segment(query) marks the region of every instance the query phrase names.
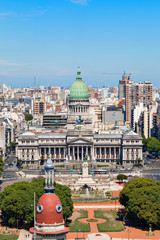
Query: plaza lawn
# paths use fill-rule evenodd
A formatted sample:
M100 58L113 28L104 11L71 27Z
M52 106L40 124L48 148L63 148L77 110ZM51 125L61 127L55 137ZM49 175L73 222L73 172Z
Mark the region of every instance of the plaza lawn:
M17 240L19 236L17 235L12 235L14 234L8 235L0 234L0 240L5 240L3 239L10 240Z
M80 217L79 217L71 223L69 227L70 227L70 232L90 232L90 225L88 224L81 223L77 220L83 218L87 218L88 216L87 211L83 211L85 210L81 211L76 211L80 213Z
M97 225L99 232L119 232L123 230L123 226L121 222L118 219L117 221L118 217L117 212L110 210L111 211L106 211L96 210L95 213L95 218L99 218L106 219L106 223L98 224Z

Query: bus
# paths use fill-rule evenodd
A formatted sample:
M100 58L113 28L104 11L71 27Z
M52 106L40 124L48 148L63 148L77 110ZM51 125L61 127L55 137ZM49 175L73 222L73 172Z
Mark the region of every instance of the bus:
M92 175L99 174L107 174L109 172L106 170L101 169L97 170L93 170L89 173Z

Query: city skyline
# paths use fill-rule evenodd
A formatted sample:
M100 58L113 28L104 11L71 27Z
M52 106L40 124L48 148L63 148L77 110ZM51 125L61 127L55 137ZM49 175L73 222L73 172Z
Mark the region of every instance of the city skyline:
M36 86L43 85L48 85L70 87L74 81L78 65L80 65L83 79L88 85L99 86L118 86L118 83L124 71L132 74L131 77L135 82L142 81L149 81L155 86L159 86L159 72L158 65L160 53L159 44L160 33L157 30L159 26L160 18L159 14L160 4L158 1L140 1L129 2L125 0L120 2L117 0L111 2L94 0L63 0L51 1L35 0L31 2L33 3L7 0L1 3L0 19L1 23L1 30L0 49L1 53L0 62L0 85L5 84L15 87L34 86L34 76L36 76Z

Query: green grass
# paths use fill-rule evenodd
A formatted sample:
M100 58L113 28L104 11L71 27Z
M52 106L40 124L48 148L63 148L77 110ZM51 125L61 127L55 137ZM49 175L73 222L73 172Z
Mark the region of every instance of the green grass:
M105 193L106 196L109 200L112 196L112 193L109 191Z
M55 165L56 168L64 168L64 165Z
M17 240L19 236L17 235L12 235L14 234L8 235L0 234L0 240L5 240L3 239L10 240Z
M70 227L70 232L90 232L90 225L88 224L86 224L78 222L78 219L84 218L88 218L88 216L87 211L83 211L85 210L81 211L77 211L81 214L79 218L78 218L72 223L71 223L69 227Z
M101 224L97 224L97 225L99 232L119 232L123 230L123 226L121 222L115 219L119 218L118 217L117 212L110 210L111 211L106 211L96 210L95 213L95 218L99 218L106 219L106 223ZM108 214L108 216L105 216L105 214Z
M104 165L98 164L97 167L108 167L110 165Z

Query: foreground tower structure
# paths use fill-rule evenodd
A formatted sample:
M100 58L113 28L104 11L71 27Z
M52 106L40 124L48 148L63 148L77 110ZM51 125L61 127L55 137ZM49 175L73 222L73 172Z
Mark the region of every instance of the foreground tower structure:
M48 239L53 240L64 240L66 239L66 235L69 231L69 228L65 226L63 218L63 211L61 202L57 195L54 192L55 187L54 186L54 167L51 159L48 159L45 168L45 192L40 198L37 205L36 212L36 218L35 227L30 228L30 232L35 234L33 239L44 240Z

